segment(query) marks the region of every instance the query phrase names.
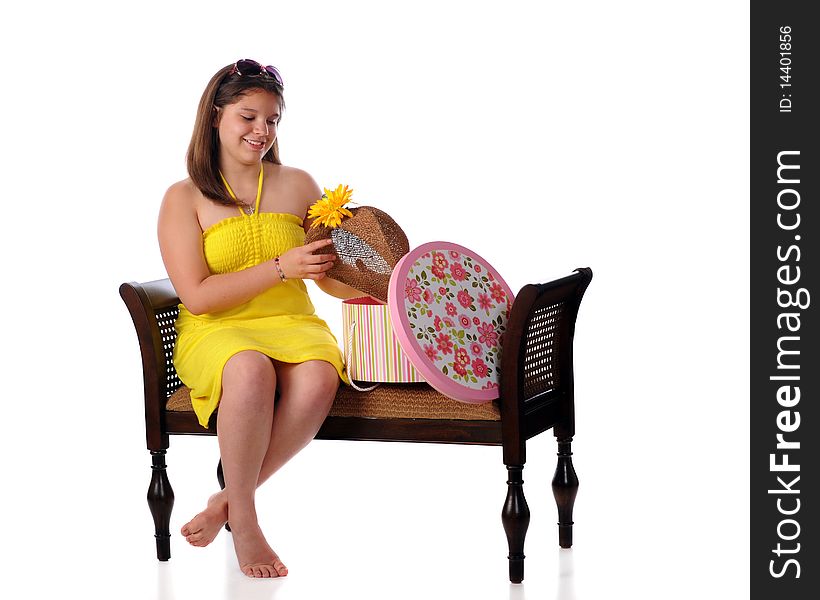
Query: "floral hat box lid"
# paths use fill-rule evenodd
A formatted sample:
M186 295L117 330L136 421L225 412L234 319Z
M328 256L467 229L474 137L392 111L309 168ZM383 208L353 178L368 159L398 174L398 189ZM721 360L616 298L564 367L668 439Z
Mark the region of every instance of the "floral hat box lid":
M514 296L511 290L494 268L473 251L450 242L437 241L424 244L412 250L401 259L393 270L389 284L388 305L395 335L413 365L433 388L452 399L470 403L481 403L499 398L499 388L501 339L505 331Z

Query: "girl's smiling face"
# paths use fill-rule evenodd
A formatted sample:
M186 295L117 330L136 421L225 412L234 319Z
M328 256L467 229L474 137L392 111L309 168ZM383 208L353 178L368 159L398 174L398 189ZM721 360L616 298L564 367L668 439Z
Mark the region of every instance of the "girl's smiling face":
M271 147L276 139L278 122L280 118L280 98L275 94L262 90L251 90L239 98L237 102L217 108L216 124L220 145L220 162L229 157L242 164L258 164Z

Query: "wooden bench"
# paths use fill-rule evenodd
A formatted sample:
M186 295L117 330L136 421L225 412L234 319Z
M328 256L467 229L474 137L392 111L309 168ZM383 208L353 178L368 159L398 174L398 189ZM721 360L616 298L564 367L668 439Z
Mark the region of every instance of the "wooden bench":
M577 311L593 272L588 268L581 268L568 276L548 283L524 285L514 301L503 343L499 401L479 405L456 402L440 394L426 384L384 384L365 394L342 385L330 413L318 433L316 439L397 441L494 445L503 446L503 461L508 471L507 492L501 519L508 539L510 580L517 584L524 579L524 540L531 515L522 489L527 440L551 428L558 441L558 462L552 485L558 509L559 544L566 549L572 545L572 513L578 482L571 460L571 443L574 433L573 340ZM178 380L172 360L179 300L168 278L144 283L124 283L118 288L134 322L142 358L147 446L152 458L152 476L147 498L154 521L158 560L170 559L170 519L174 496L166 471L165 456L171 435L216 435L215 418L207 429L199 425L192 409L188 389ZM218 467L220 486L225 484Z

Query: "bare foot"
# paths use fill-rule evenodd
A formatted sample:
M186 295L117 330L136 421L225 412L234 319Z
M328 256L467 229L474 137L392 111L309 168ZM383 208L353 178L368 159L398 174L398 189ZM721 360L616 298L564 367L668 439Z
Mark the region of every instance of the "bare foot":
M181 533L192 546L205 547L213 541L227 521L228 510L227 499L224 492L218 492L210 497L205 509L182 527Z
M246 576L254 578L273 578L288 575L288 570L273 550L269 546L257 524L247 527L238 528L234 523L232 530L234 544L240 568Z

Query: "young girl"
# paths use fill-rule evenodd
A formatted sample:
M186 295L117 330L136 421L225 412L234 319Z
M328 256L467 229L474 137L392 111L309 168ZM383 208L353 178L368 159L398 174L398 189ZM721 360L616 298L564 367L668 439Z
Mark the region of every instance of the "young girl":
M313 438L331 407L340 378L345 378L341 352L326 323L317 317L302 279L313 279L323 291L344 299L362 293L324 276L336 259L328 239L304 245L307 207L321 197L321 190L306 172L280 164L276 132L284 107L282 78L275 68L246 59L220 69L210 81L200 101L187 159L189 178L171 185L162 202L158 224L159 243L166 270L181 300L174 361L179 378L191 389L192 404L201 424L206 428L215 410L225 489L211 496L205 509L182 528L182 534L195 547L209 544L229 520L240 569L251 578L285 576L288 571L261 533L255 508L255 490Z

